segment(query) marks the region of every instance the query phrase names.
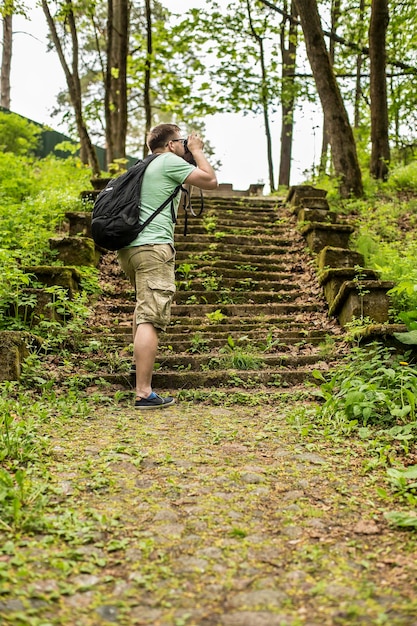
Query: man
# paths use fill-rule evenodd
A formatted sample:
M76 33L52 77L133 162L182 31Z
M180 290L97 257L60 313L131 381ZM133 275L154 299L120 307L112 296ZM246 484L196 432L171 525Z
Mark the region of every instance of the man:
M139 409L163 408L173 404L175 398L158 396L152 389L152 377L158 345L158 336L160 331L165 331L170 321L171 304L175 291L175 263L174 230L170 206L169 204L159 215L150 222L130 245L118 251L118 258L122 268L135 288L136 296L136 304L133 320L134 359L136 370L136 394L135 407ZM215 172L203 153L203 141L195 134L189 135L187 139L181 138L179 126L172 124L160 124L151 130L147 139L147 144L151 152L161 154L148 165L144 175L141 193L141 219L142 223L160 206L179 184L188 184L204 189L215 189L218 183ZM186 148L185 141L196 165L192 165L185 160ZM175 215L177 213L181 193L174 200Z

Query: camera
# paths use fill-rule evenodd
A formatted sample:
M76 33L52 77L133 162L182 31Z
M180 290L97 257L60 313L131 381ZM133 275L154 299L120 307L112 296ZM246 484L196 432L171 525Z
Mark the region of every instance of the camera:
M185 150L184 156L184 160L191 164L196 166L197 165L188 147L188 142L186 139L184 142L184 152Z

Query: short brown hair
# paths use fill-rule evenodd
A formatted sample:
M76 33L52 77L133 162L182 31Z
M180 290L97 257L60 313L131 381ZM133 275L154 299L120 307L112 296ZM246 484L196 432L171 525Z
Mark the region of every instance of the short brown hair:
M180 128L175 124L160 124L149 131L147 138L147 144L152 153L159 148L163 148L173 137L174 139L176 133L180 131Z

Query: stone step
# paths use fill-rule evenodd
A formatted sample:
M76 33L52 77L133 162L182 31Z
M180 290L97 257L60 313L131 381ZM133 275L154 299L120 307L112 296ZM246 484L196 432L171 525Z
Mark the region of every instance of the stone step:
M177 321L185 318L188 324L190 318L193 320L205 320L208 314L214 314L218 311L226 318L248 318L253 319L253 316L268 315L285 315L291 313L311 312L323 310L323 304L318 302L306 304L301 303L297 304L291 303L271 303L221 304L217 303L211 304L174 304L172 307L172 317L174 323L178 323ZM133 310L133 304L128 304L121 303L117 304L110 304L107 306L109 313L132 314Z
M286 241L283 245L279 245L271 241L267 243L262 244L258 241L251 240L242 244L240 238L233 237L233 243L224 239L217 239L213 238L209 241L206 236L200 236L202 240L198 241L185 237L183 241L176 241L176 247L180 250L189 254L206 254L208 249L213 256L223 256L224 253L232 253L239 256L244 260L246 255L253 255L256 249L259 258L265 256L288 255L291 251L292 244Z
M250 215L252 211L257 212L268 211L283 206L283 198L235 198L213 197L204 197L204 206L205 210L216 208L223 209L232 209L237 211L241 211ZM192 203L196 209L199 204L198 195L192 194Z
M281 249L286 249L292 245L291 241L282 237L273 236L265 234L259 236L226 234L221 233L213 234L211 233L197 234L192 235L192 242L196 244L202 243L209 248L211 244L236 245L245 250L248 246L252 246L252 253L255 245L257 250L259 246L267 246L270 251ZM177 235L176 247L181 247L182 243L188 244L189 236Z
M275 271L275 265L271 264L270 268L262 271L258 268L251 269L247 267L244 269L239 269L235 266L223 267L221 264L217 265L212 265L202 264L193 268L193 263L184 265L191 265L191 267L177 266L176 271L176 277L179 281L195 277L200 283L202 274L206 273L209 276L221 276L225 279L245 280L262 281L266 283L272 282L275 283L279 281L282 285L286 279L289 283L293 279L293 275L289 272Z
M279 254L264 254L260 256L257 254L244 254L225 251L220 254L214 253L209 256L205 253L195 253L179 248L176 254L176 265L177 267L185 263L196 267L241 269L242 273L247 273L251 271L265 271L270 272L272 267L276 271L282 272L282 278L286 277L289 271L293 271L293 266L299 268L299 262L294 257L294 250L287 250Z
M216 290L221 298L224 293L231 292L244 294L248 299L257 293L263 293L268 292L275 293L283 291L300 291L300 286L293 282L275 281L267 280L266 278L258 280L248 277L242 278L228 277L223 274L213 273L202 279L190 281L186 279L177 281L177 292L175 298L178 303L178 294L191 292L202 295L211 285L211 280L218 281L218 287Z
M278 337L283 334L294 333L304 337L316 336L321 333L331 333L335 334L334 323L329 320L324 320L322 311L310 312L310 318L314 330L305 328L304 313L303 309L291 315L267 315L263 314L256 316L230 316L221 322L211 321L205 316L196 314L188 316L173 317L170 325L167 330L167 336L199 332L213 335L229 333L246 333L252 330L264 331L266 337L269 332ZM116 314L108 316L109 321L107 327L93 326L88 332L99 333L103 336L110 333L127 332L131 330L132 315L134 307L133 303L124 316L116 310ZM102 318L108 307L101 303L96 306L98 320Z
M240 304L250 301L257 304L283 302L292 302L296 300L300 294L299 290L291 290L283 288L276 291L268 291L270 290L252 292L249 294L245 292L236 290L227 290L221 289L214 291L197 290L183 291L177 291L175 297L175 302L177 305L190 303L191 304L201 303L202 304L216 304L220 305L223 303Z
M288 228L288 223L281 218L276 212L264 213L255 217L241 213L227 213L212 211L208 211L199 216L188 216L187 225L188 232L194 232L194 229L204 228L204 232L209 232L210 229L215 230L242 228L262 230L268 229L272 226L278 232L285 232ZM180 235L184 225L184 213L179 212L178 215L177 227Z
M326 343L327 336L325 332L307 337L299 331L289 331L280 335L274 332L268 332L264 329L258 330L249 330L242 333L226 330L222 333L218 332L198 331L184 335L184 332L178 333L166 333L160 338L159 352L175 352L175 354L185 352L207 352L229 346L231 339L237 348L251 346L255 351L279 353L286 352L291 350L304 351L311 350L322 344ZM89 339L100 344L105 336L107 345L113 349L122 349L132 344L132 336L131 329L127 327L125 332L114 332L107 337L102 333L92 334Z
M235 333L238 337L251 332L267 335L271 334L275 337L291 337L310 338L325 335L331 332L335 334L332 321L328 320L327 324L321 320L322 315L319 311L314 317L310 314L315 328L306 328L303 319L303 312L296 315L278 317L274 316L230 317L225 321L220 323L209 323L207 317L196 316L192 317L173 318L166 332L162 337L173 338L199 332L204 336L223 337ZM92 326L87 332L104 336L108 334L115 335L119 333L131 334L131 315L133 311L133 304L125 321L115 316L110 318L110 323L106 326ZM102 312L99 308L99 318Z
M195 235L216 236L227 232L233 235L254 237L259 236L264 236L266 228L269 235L284 238L288 229L287 227L267 220L262 224L258 222L243 223L238 221L233 222L229 220L217 221L215 226L208 228L205 224L204 220L200 219L193 221L188 220L187 229L187 237L194 237ZM176 227L176 238L183 236L183 224L178 220Z
M206 354L177 354L173 355L167 354L162 355L157 359L158 363L157 371L189 369L195 371L210 369L236 369L235 361L241 361L242 367L236 368L240 371L254 368L249 366L252 362L256 363L256 369L269 369L283 367L295 368L296 367L314 364L322 360L325 360L318 350L315 354L263 354L248 352L246 353L232 350L228 353Z
M259 389L260 387L272 389L279 387L292 387L297 385L315 382L313 371L316 367L294 369L284 367L274 370L216 370L195 372L191 371L171 371L167 372L155 371L153 375L153 386L155 390L163 389L165 394L167 390L201 389L214 388L218 390L243 387L247 389ZM77 375L77 379L86 386L95 384L99 381L104 381L111 385L116 385L128 389L134 389L134 376L128 373L109 373L105 371L98 371L90 374ZM326 372L329 366L326 364Z

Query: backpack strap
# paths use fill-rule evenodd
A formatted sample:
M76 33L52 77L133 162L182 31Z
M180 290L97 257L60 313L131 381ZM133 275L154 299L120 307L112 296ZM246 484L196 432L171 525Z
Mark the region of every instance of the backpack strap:
M138 235L165 207L171 202L171 212L172 222L176 224L176 219L174 203L173 201L182 187L182 185L178 185L166 200L156 209L154 213L147 218L143 224L141 224L140 229Z

